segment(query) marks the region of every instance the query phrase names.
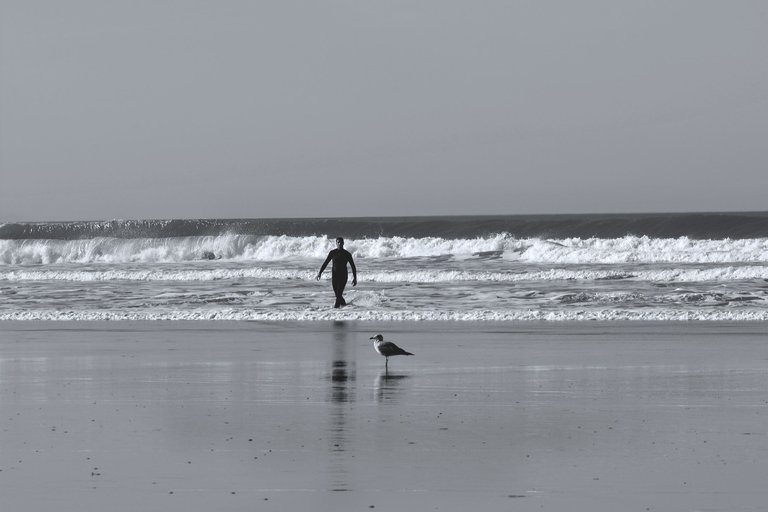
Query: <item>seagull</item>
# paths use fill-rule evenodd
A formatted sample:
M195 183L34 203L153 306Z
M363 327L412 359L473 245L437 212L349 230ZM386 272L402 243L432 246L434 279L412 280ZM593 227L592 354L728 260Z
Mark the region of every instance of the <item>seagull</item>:
M376 352L385 357L385 369L388 369L388 360L389 356L402 355L412 356L413 354L401 348L394 343L389 341L384 341L382 334L378 334L375 336L370 338L373 342L374 348Z

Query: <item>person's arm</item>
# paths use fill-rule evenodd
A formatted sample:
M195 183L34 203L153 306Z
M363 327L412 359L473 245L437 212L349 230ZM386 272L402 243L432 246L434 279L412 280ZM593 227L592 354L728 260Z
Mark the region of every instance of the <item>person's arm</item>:
M357 282L357 273L355 264L352 257L351 253L347 253L349 254L349 258L348 258L353 274L352 286L356 286Z
M320 280L323 272L331 260L333 255L333 251L332 251L330 252L329 252L328 256L322 265L316 277L316 280Z

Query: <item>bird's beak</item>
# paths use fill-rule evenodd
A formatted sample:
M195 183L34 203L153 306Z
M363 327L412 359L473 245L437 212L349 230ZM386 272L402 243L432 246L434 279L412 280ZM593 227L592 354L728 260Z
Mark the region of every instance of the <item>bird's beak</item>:
M374 337L370 337L369 339L371 340L376 339L375 335Z

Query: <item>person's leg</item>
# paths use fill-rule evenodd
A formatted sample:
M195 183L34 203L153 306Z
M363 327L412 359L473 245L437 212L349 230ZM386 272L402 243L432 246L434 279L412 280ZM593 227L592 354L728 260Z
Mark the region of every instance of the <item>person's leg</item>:
M333 289L336 297L335 308L346 305L346 303L342 295L348 279L347 273L334 273L332 276Z

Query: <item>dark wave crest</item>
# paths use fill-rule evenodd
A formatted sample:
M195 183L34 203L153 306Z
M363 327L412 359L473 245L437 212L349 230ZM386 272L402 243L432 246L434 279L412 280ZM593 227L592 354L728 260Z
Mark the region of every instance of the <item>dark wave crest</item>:
M749 213L694 213L488 216L400 217L362 218L229 219L125 220L30 223L10 223L0 225L0 239L41 239L74 240L102 237L121 238L161 238L223 235L221 234L288 236L316 236L360 238L389 237L410 237L473 238L505 233L517 238L615 238L630 235L657 238L676 238L685 236L693 239L768 238L768 212Z

